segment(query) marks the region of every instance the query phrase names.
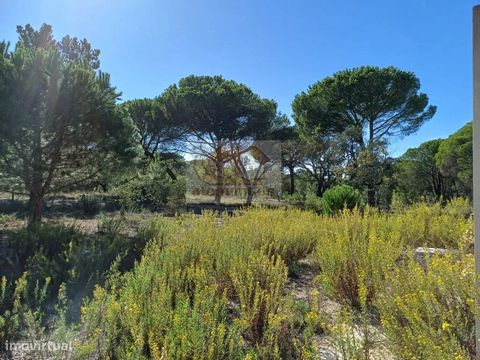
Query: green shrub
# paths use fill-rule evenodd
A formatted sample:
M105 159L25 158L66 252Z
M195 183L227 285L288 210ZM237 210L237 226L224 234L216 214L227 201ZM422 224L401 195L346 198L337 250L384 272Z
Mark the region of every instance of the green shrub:
M143 249L144 244L137 243L135 238L128 237L125 220L119 217L104 217L100 219L98 234L91 236L81 233L76 227L56 224L41 224L31 227L8 232L6 245L1 249L0 266L0 277L4 275L11 285L23 275L25 279L26 287L25 299L29 300L35 298L35 287L37 283L43 283L47 277L50 283L47 290L47 307L43 311L51 311L51 306L57 295L61 284L66 284L66 291L71 301L75 302L75 306L71 307L68 315L73 318L77 318L82 296L90 296L95 285L104 283L108 270L117 261L119 270L124 271L129 270L134 264ZM5 303L4 308L11 311L13 303Z
M327 190L323 195L322 202L323 210L325 214L332 215L337 213L341 211L345 208L351 210L357 207L363 207L363 199L359 191L352 187L348 185L339 185Z
M143 224L139 227L137 244L141 244L142 248L149 242L152 241L156 243L162 249L170 243L174 237L174 235L182 230L182 228L179 223L179 222L171 220L162 216L157 216Z
M69 259L71 252L81 240L84 236L73 226L69 226L54 224L40 224L35 226L8 232L8 242L2 250L2 255L0 258L0 263L1 275L5 275L9 279L18 279L23 273L28 272L30 282L34 283L38 280L42 280L48 277L52 278L52 295L57 293L55 288L67 280L69 265Z
M14 220L14 216L6 214L4 214L0 213L0 225L6 224Z
M292 206L299 207L303 206L305 200L303 195L297 192L292 193L294 194L283 194L283 200L288 204Z
M11 285L7 280L7 279L4 275L1 279L0 288L0 352L4 350L4 345L6 341L11 341L19 336L20 328L20 319L18 313L12 309L13 307L13 295L14 289Z
M323 211L322 198L318 197L315 193L309 191L306 195L304 205L305 209L314 211L320 215Z
M112 265L116 263L118 270L123 271L129 270L134 265L134 261L138 259L139 255L143 249L143 245L137 244L136 239L128 236L126 220L118 216L105 216L100 219L96 236L86 236L70 250L69 260L68 277L66 280L68 293L75 297L84 296L90 296L95 285L104 283L108 275L108 271Z
M178 176L176 180L172 180L166 172L165 165L161 162L157 161L152 163L145 171L139 174L133 179L119 187L114 191L119 199L120 205L124 208L132 210L143 208L155 211L164 210L167 206L174 207L178 207L183 206L185 202L186 184L184 177Z
M231 239L240 239L247 245L253 246L256 249L268 248L272 255L279 255L289 268L297 261L306 257L314 248L317 241L322 221L320 217L311 212L302 211L298 209L285 209L271 210L258 208L244 211L232 217L224 218L223 223L222 236Z
M452 199L448 201L444 208L444 213L445 213L451 216L455 219L467 219L471 217L473 210L471 201L467 198L458 197Z
M274 257L270 258L266 255L262 253L252 253L249 257L233 264L230 272L236 297L238 298L240 306L240 316L238 321L244 325L247 339L253 344L262 339L267 328L269 319L268 315L277 311L281 303L281 292L287 280L287 271L286 267L280 258Z
M46 317L46 305L50 283L50 278L43 279L42 281L29 282L28 277L28 273L25 273L14 282L9 282L5 276L1 277L0 288L0 352L6 351L5 346L7 342L9 342L21 339L33 342L44 336L45 330L44 321Z
M303 195L297 192L293 194L287 194L283 196L283 200L289 205L295 207L316 212L318 214L322 214L322 200L319 196L318 198L315 193L311 191L309 191Z
M83 211L85 215L94 215L98 213L101 209L102 207L102 200L97 195L89 194L82 194L80 200L80 204Z

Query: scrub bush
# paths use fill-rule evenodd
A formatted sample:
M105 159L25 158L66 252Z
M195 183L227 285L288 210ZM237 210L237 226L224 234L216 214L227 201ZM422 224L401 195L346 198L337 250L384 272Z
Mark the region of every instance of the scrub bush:
M402 255L402 242L401 238L384 216L374 212L367 212L363 215L358 211L352 212L345 210L338 216L324 221L314 254L314 258L321 271L320 278L321 283L327 292L341 303L359 309L363 306L370 308L378 290L382 283L385 272L396 264L396 260Z
M325 214L332 215L336 214L346 208L347 209L351 210L356 207L363 207L363 200L362 196L358 190L348 185L339 185L331 188L326 191L323 195L322 200L322 204L323 210Z
M5 276L1 277L0 288L0 352L4 352L8 342L24 339L31 341L36 341L39 337L43 336L45 331L44 322L46 315L46 303L51 279L47 278L33 283L29 282L28 277L28 273L25 273L14 282L9 282Z
M305 257L312 252L319 236L323 222L322 218L311 212L307 212L296 209L285 209L271 210L258 208L251 210L247 210L232 217L223 219L223 226L222 233L227 237L233 237L252 246L257 249L263 248L268 249L275 255L279 255L289 268L297 261Z
M73 342L76 359L316 359L316 336L322 334L336 351L350 358L375 354L380 336L372 329L383 325L388 352L399 358L414 359L469 359L474 351L475 281L471 251L473 236L468 202L454 200L444 206L420 204L400 209L394 214L380 213L373 209L345 209L334 216L320 216L313 212L296 209L268 209L252 207L224 217L211 212L198 216L186 214L172 218L157 216L141 225L136 238L130 234L132 230L123 217L101 217L97 235L81 234L76 228L50 224L12 232L8 238L14 241L3 250L10 260L1 259L5 276L0 285L0 340L28 337L26 329L40 337L54 335ZM297 275L306 258L320 272L306 301L299 301L285 291L292 286L287 276ZM62 304L73 305L72 295L86 296L79 323L73 326L66 324L67 312L45 303L57 292L65 293ZM430 246L448 246L452 251L444 257L433 257L422 267L412 260L413 249L420 244ZM323 312L321 298L326 294L342 304L343 318L332 318ZM55 327L45 325L54 308L59 315Z
M464 201L454 199L444 207L437 203L429 205L422 203L415 204L398 213L390 219L395 225L396 230L405 244L414 247L422 246L427 247L454 249L459 248L459 241L463 239L463 234L472 227L472 223L467 215L468 211L468 207Z
M143 171L129 181L115 189L114 193L118 196L120 205L124 208L129 210L144 209L148 209L154 211L159 211L164 209L168 206L174 206L179 207L185 204L186 182L184 176L178 176L176 180L172 180L166 170L166 165L160 161L154 161Z
M86 194L82 194L81 198L80 199L80 204L83 211L85 215L94 215L98 213L101 209L102 207L102 200L96 195Z
M287 277L287 268L281 254L289 255L291 262L313 245L312 233L300 232L310 240L303 239L303 250L289 250L294 243L282 241L316 215L298 211L301 218L295 223L295 216L284 210L271 211L261 209L247 211L242 215L217 219L212 212L199 217L183 216L175 220L155 219L143 229L143 236L150 239L141 261L132 272L113 276L106 288L97 287L93 299L82 308L83 345L79 348L82 356L121 358L232 359L254 358L271 359L290 359L309 353L311 346L299 333L300 327L294 325L295 311L283 292ZM281 227L275 230L273 226L263 233L256 225L260 221ZM309 232L315 228L306 226Z
M304 206L306 210L311 210L317 213L317 214L321 214L323 211L323 202L322 198L318 197L314 192L308 192L305 197L305 201Z
M382 324L388 337L390 348L394 354L403 359L469 359L475 357L475 343L474 324L475 316L478 312L475 306L475 297L479 295L475 283L474 260L472 255L463 255L460 259L451 256L435 257L428 260L426 270L413 260L408 261L402 266L394 268L386 277L386 287L378 301Z

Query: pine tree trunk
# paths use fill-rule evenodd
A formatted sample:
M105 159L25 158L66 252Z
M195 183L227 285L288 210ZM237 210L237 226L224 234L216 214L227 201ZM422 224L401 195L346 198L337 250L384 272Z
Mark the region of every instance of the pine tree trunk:
M32 224L38 223L41 221L43 213L43 197L42 192L37 190L39 189L35 189L30 192L30 217L29 221L31 225Z
M247 185L247 192L246 205L249 206L252 204L254 195L254 189L253 185L249 184L251 185Z
M33 146L34 150L33 154L32 171L32 175L30 185L30 214L29 225L40 223L43 211L43 198L44 194L43 183L42 155L41 136L41 129L39 117L36 116L33 123Z
M317 180L316 196L318 197L322 197L324 190L323 185L323 181L319 180Z
M224 185L223 180L223 162L219 161L215 163L216 169L216 179L215 200L215 204L220 206L221 202L221 198L223 194L223 189Z
M372 184L368 184L367 189L367 202L369 206L374 207L375 205L375 189L373 185Z
M367 201L369 206L374 207L375 205L375 197L376 193L375 188L373 184L369 183L367 186ZM369 122L369 138L368 151L372 152L372 156L373 155L374 149L374 123L371 119ZM374 180L377 181L377 179Z
M295 176L294 169L293 167L289 167L290 186L290 194L293 194L295 191Z

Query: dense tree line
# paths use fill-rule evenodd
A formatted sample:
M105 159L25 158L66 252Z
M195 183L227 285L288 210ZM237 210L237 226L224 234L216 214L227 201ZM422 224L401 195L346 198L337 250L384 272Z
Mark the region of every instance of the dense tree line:
M29 194L31 222L41 220L45 196L55 192L99 185L106 191L112 186L150 177L148 171L165 171L172 183L178 180L178 169L185 169L181 154L211 161L208 169L215 185L214 201L219 204L222 198L226 172L238 175L248 194L247 203L251 203L258 184L269 168L276 164L282 167L288 180L287 192L293 194L304 191L295 185L298 180L310 182L312 190L319 197L335 184L349 184L363 193L369 205L378 206L389 202L394 189L410 202L422 197L447 198L459 195L471 196L471 123L446 140L433 140L407 152L397 160L388 155L388 143L392 139L414 133L436 113L436 107L430 104L427 95L420 92L420 82L415 74L392 67L383 68L368 66L341 71L314 84L296 96L292 103L293 121L278 112L276 101L262 97L243 84L217 76L187 76L152 99L140 99L120 102L120 94L110 83L110 77L100 70L99 50L93 49L88 41L66 36L59 41L54 40L51 26L43 25L38 31L27 25L17 29L19 39L13 51L6 42L0 43L0 172L4 187L11 189L23 188ZM281 157L267 155L262 141L281 141ZM249 169L247 160L260 164L255 172ZM160 162L164 165L151 165Z
M473 175L473 130L472 123L470 122L446 139L440 139L428 141L415 148L407 150L405 154L397 160L395 165L396 171L397 190L404 200L411 202L424 198L437 200L442 199L446 200L457 196L472 197Z

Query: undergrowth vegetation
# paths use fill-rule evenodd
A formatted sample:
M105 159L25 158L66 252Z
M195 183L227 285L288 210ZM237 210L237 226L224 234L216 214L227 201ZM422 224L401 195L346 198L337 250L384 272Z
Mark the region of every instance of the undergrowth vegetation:
M134 239L126 237L120 218L104 219L97 236L87 239L72 228L46 224L40 229L23 230L20 237L32 247L16 261L23 264L20 272L6 274L0 289L0 341L24 338L28 332L40 332L39 338L59 333L58 328L63 327L62 336L74 344L74 359L308 359L318 358L316 340L320 334L330 339L331 346L350 359L368 359L380 345L372 334L382 332L381 344L394 357L409 359L469 359L474 355L475 276L471 252L473 239L469 202L455 199L444 206L422 204L396 209L396 213L384 214L370 208L345 210L334 216L319 216L313 212L294 209L274 209L252 208L227 217L205 212L202 216L180 215L175 218L156 217L142 225ZM63 314L53 327L45 325L49 316L45 303L55 294L63 294L62 303L71 306L73 289L80 286L87 288L79 321L66 320L65 311L58 308L55 313ZM296 301L286 285L302 271L298 260L306 260L319 272L306 302ZM320 291L335 300L342 307L341 316L329 321L318 295ZM421 264L413 257L416 246L444 248L448 251L429 257ZM143 250L143 257L132 266ZM53 242L61 236L65 242Z
M285 211L256 210L219 221L212 213L198 218L187 216L173 221L160 217L154 220L143 233L153 237L135 271L118 278L113 277L107 288L96 288L93 300L83 308L83 323L86 333L81 352L98 354L100 358L111 356L117 358L231 359L244 357L272 359L306 357L312 356L310 340L301 334L299 325L294 322L295 312L284 291L288 272L287 266L307 254L313 246L313 229L302 230L295 218L304 222L315 220L314 215L298 211L295 215ZM266 221L270 222L272 227L256 226ZM98 333L104 334L102 342L98 341ZM284 241L293 236L289 243Z
M387 287L379 297L378 302L382 324L392 346L392 350L402 358L409 359L467 359L475 355L474 326L474 320L476 311L474 298L479 295L475 285L475 277L473 256L468 254L457 257L450 255L441 258L437 257L427 260L427 271L415 261L409 261L394 269L386 274L386 281Z

